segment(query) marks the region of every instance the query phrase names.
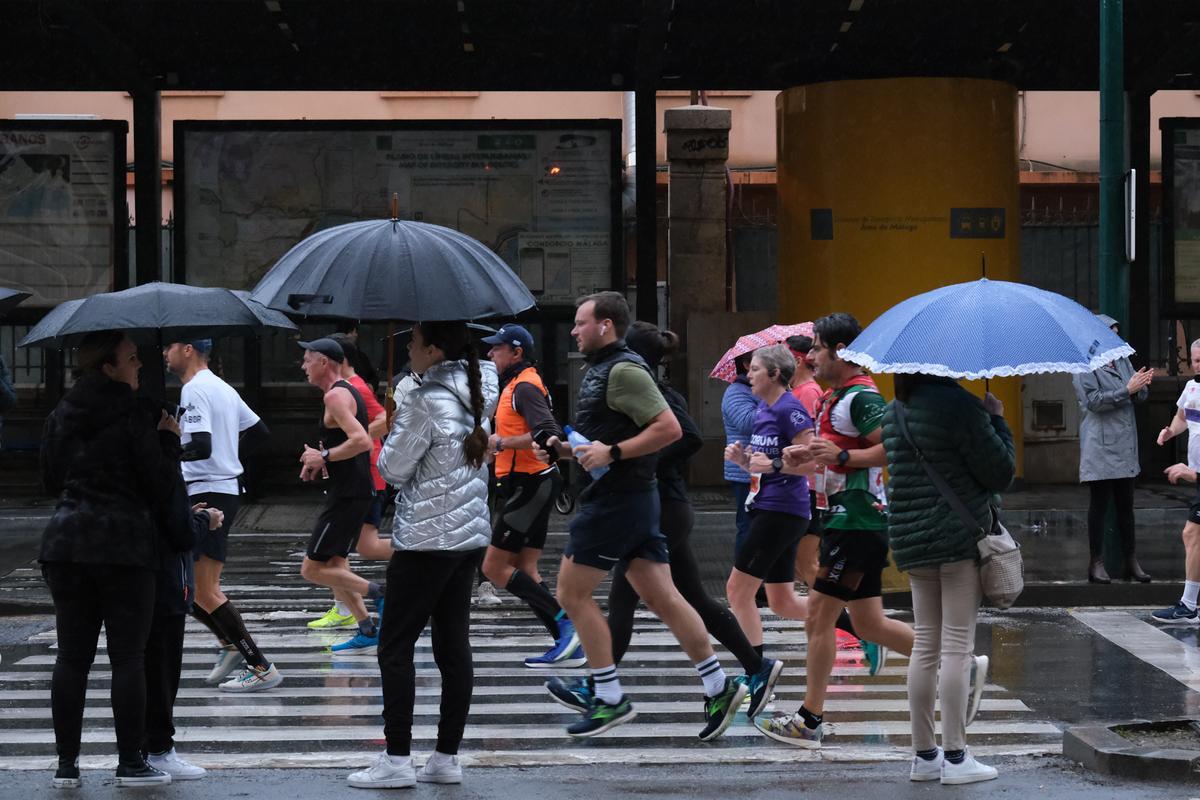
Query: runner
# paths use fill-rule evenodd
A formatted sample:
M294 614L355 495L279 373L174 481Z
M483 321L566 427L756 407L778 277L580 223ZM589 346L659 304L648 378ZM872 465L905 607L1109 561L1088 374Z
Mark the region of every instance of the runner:
M350 570L347 556L358 538L374 497L370 472L368 420L365 402L351 384L340 377L345 358L341 346L331 338L298 343L305 351L302 366L309 383L324 391L324 406L315 448L306 443L301 458L300 480L323 482L327 500L313 531L301 569L301 576L315 584L332 588L335 597L349 608L359 627L354 637L329 649L334 653L374 653L378 643L378 627L367 611L363 598L372 599L381 620L383 612L384 588L378 583L364 579Z
M237 610L221 590L220 580L228 549L228 537L240 505L239 478L243 471L238 449L247 450L270 435L266 427L234 390L209 369L212 339L172 342L163 354L167 368L182 381L180 429L183 448L182 469L190 500L221 511L224 519L220 528L199 539L195 552L195 600L191 614L216 636L220 644L217 661L205 681L224 691L241 692L271 689L281 683L283 678L258 647ZM248 668L241 676L221 683L241 662Z
M818 505L825 513L818 573L809 596L807 681L805 699L797 712L755 722L766 736L801 747L819 747L824 734L823 713L827 684L835 662L835 621L845 607L859 635L880 644L879 666L886 661L885 647L911 654L913 628L884 615L882 603L882 572L888 561L886 502L881 468L887 460L881 442L881 423L886 404L870 377L858 366L841 360L838 353L861 332L857 321L847 313L834 313L815 321L812 352L817 376L832 387L823 400L817 422L817 437L808 444L784 450L785 472L816 468L814 476Z
M494 516L492 538L481 568L489 581L524 600L550 634L554 644L544 655L525 658L527 668L582 667L587 664L574 627L538 573L538 564L546 539L550 512L563 484L558 466L541 463L533 453L534 440L546 441L550 436L563 436L550 411L549 394L535 366L528 360L534 345L531 333L520 325L508 324L482 342L492 345L488 355L498 371L502 388L496 412L496 432L489 437L489 452L493 457L501 507Z
M570 736L590 737L633 719L637 713L622 691L613 655L611 633L592 594L613 567L625 563L627 579L648 606L668 626L694 663L705 687L705 725L699 737L707 741L720 736L730 724L748 688L726 676L710 644L702 620L671 583L666 540L659 528L660 503L655 486L655 453L681 436L680 425L659 391L645 362L625 345L623 337L629 324L629 308L622 294L602 292L579 299L572 334L590 364L580 386L576 418L577 433L591 441L573 448L553 437L539 451L546 460L555 449L559 457L574 457L596 480L582 493L560 569L557 590L560 604L566 609L582 640L595 689L593 701L580 720L567 728Z
M380 537L379 531L387 485L380 475L376 465L382 446L382 439L387 433L386 411L378 401L373 390L357 372L353 365L361 358L360 352L347 334L335 333L330 338L341 346L346 358L341 367L341 378L350 383L364 402L369 420L368 433L372 441L370 468L373 490L373 498L354 548L362 558L377 561L390 559L392 552L390 536ZM356 621L348 606L340 600L335 600L335 604L321 617L308 623L307 627L311 629L325 629L356 626Z
M1185 577L1184 590L1179 602L1173 606L1154 612L1150 617L1157 623L1168 625L1196 625L1200 618L1196 608L1200 594L1200 491L1190 506L1188 517L1181 534L1185 550ZM1186 431L1189 437L1187 463L1177 463L1163 471L1173 485L1180 480L1196 482L1196 470L1200 468L1200 381L1194 378L1186 384L1177 402L1178 411L1171 421L1159 434L1157 442L1160 446L1172 438ZM1191 343L1190 356L1193 372L1200 378L1200 339Z
M688 413L686 400L664 380L657 385L681 426L683 437L661 450L656 470L661 508L661 529L669 545L671 579L686 601L699 613L707 630L740 661L747 674L736 679L747 686L749 701L747 713L752 720L771 700L771 692L783 668L782 661L765 658L747 639L737 620L724 605L713 600L704 589L697 560L689 544L694 515L688 496L685 475L688 462L702 447L701 433ZM640 599L626 577L624 566L618 566L614 573L608 603L614 660L620 664L631 640L635 610ZM678 337L670 331L661 331L651 323L636 320L627 333L627 345L649 365L661 365L678 346ZM547 684L548 691L562 704L577 711L586 711L592 695L590 681L580 678L568 684L554 677Z

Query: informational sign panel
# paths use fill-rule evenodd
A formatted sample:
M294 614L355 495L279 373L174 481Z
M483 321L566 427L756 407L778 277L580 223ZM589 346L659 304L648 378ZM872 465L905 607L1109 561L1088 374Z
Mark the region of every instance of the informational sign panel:
M1159 121L1162 132L1163 174L1163 230L1164 304L1174 317L1200 317L1200 118L1165 118Z
M398 217L448 226L474 237L499 254L525 281L542 305L567 305L580 295L619 284L619 122L598 120L559 122L490 121L354 122L177 122L175 132L177 193L176 278L195 284L250 289L289 248L317 231L356 220L390 217L392 197L398 198Z
M0 286L33 293L22 308L49 308L64 301L110 290L121 276L115 275L114 265L126 265L125 250L127 219L124 204L126 121L0 120Z

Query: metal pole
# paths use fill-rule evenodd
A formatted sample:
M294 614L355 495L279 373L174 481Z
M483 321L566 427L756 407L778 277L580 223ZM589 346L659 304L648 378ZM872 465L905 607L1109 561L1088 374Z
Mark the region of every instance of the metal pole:
M1123 332L1129 330L1129 271L1124 250L1124 216L1125 130L1123 0L1100 0L1100 198L1099 275L1101 311L1119 321Z
M637 288L635 318L658 323L657 287L658 267L656 181L656 156L657 134L656 89L653 81L643 78L635 87L635 113L636 163L635 167L636 237L636 276Z

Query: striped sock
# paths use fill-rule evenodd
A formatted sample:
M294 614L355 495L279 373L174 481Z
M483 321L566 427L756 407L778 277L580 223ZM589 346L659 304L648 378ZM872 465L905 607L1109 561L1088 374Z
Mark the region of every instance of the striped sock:
M594 686L595 696L609 705L615 705L621 701L623 693L615 665L611 665L591 670Z
M720 694L724 689L726 681L726 675L715 654L694 666L704 682L706 696L714 697Z

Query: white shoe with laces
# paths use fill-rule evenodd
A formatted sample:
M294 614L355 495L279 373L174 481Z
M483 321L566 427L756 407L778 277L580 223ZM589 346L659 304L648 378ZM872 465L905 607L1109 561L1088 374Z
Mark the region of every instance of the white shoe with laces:
M956 764L944 759L940 779L941 785L959 785L985 781L994 779L998 777L998 771L994 768L976 761L967 748L962 762Z
M223 691L230 692L253 692L267 690L279 686L283 681L282 676L272 664L265 670L257 670L253 668L247 668L245 672L238 677L223 683L219 684L218 688Z
M205 769L190 763L179 756L174 747L167 752L159 754L150 753L147 757L147 762L151 766L170 775L173 781L190 780L196 780L202 778L206 773Z
M411 757L393 757L384 751L378 757L375 763L367 769L351 773L347 778L348 784L356 788L403 788L415 786L417 780Z
M416 779L420 782L442 784L461 784L463 778L461 766L457 755L446 755L435 751L417 774Z
M488 581L484 581L478 585L476 600L479 605L499 605L503 602L496 592L494 585Z
M966 716L965 725L970 726L975 719L980 709L988 674L989 660L988 656L974 656L971 668L971 693L969 697L968 708Z
M927 760L918 755L913 755L910 773L910 780L916 782L937 781L941 779L944 756L942 749L937 747L937 756L933 759Z

